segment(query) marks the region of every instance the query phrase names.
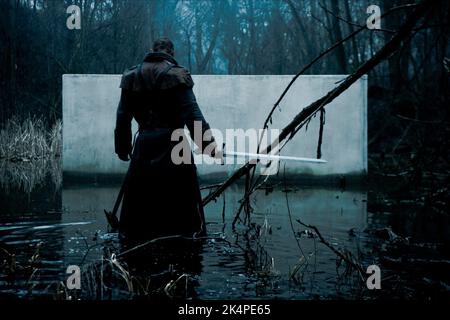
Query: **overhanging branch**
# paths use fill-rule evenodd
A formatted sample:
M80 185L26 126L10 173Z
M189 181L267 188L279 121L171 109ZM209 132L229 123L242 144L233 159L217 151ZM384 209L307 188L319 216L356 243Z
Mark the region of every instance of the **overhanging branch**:
M292 138L311 116L319 110L330 103L339 96L360 78L369 72L380 63L389 57L399 48L401 44L410 34L416 24L428 11L431 7L440 1L425 0L416 5L415 9L409 16L406 21L388 43L381 49L370 59L361 66L352 74L347 77L341 84L321 98L312 103L295 116L293 120L288 125L282 129L278 139L264 150L261 153L269 153L287 138ZM246 164L233 173L234 174L225 181L215 190L203 199L203 206L216 198L232 184L256 166L256 163L247 162Z

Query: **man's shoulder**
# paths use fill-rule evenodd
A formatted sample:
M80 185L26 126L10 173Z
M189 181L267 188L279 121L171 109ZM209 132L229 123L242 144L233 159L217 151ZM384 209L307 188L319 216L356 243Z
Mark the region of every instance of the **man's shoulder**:
M135 65L131 67L126 69L123 73L123 75L126 75L136 72L137 69L139 65Z
M194 86L194 82L188 69L182 66L178 65L172 65L171 69L165 74L162 80L160 89L171 89L176 87L183 86L188 88L192 88ZM138 73L141 66L142 65L138 64L127 69L123 72L121 81L120 88L125 89L134 90L138 90L142 89L143 84L141 84L140 78ZM144 77L148 77L149 82L154 81L154 77L160 72L162 67L156 65L151 63L146 63L142 67L143 71L142 76Z
M180 65L174 65L167 73L164 78L164 80L161 85L161 89L170 89L179 86L185 86L191 89L194 85L194 82L188 69Z
M139 65L135 65L127 69L123 72L121 81L120 88L125 89L132 89L135 81Z

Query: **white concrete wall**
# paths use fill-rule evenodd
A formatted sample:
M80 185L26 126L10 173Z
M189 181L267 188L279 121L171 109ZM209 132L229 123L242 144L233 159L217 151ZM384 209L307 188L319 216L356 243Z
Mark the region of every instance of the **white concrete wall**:
M121 173L126 171L128 165L118 160L114 153L113 131L115 123L115 115L120 93L120 75L63 75L63 171L74 173ZM261 128L267 114L293 76L227 76L203 75L193 76L195 84L194 90L199 104L207 120L212 127L224 130L228 128ZM323 158L329 161L324 165L319 165L290 162L286 162L286 173L293 174L332 175L337 174L364 174L367 170L367 76L350 87L347 91L326 107L326 123L324 129L322 149ZM277 110L274 114L272 128L283 128L300 110L332 89L345 76L302 76L295 83L281 104L281 112ZM319 130L319 116L313 118L308 127L301 130L280 154L285 155L305 157L315 157ZM202 164L198 166L200 175L225 172L230 174L240 165L227 165L223 166Z

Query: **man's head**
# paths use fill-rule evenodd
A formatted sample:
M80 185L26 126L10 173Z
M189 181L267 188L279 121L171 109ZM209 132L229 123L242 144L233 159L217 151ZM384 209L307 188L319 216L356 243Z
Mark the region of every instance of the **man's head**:
M153 45L153 52L163 52L172 56L174 56L174 47L173 43L170 39L166 38L163 37L156 40Z

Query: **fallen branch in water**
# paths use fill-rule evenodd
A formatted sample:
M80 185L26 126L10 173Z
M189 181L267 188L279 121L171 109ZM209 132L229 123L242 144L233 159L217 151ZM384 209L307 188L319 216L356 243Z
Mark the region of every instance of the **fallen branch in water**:
M370 59L361 66L352 74L345 78L343 82L334 89L321 98L312 103L295 116L293 120L285 127L284 126L277 140L260 153L268 154L273 150L280 145L283 141L292 139L295 135L316 112L330 103L344 92L361 77L369 72L384 60L388 58L400 47L401 43L409 37L418 20L422 18L433 5L439 1L424 0L416 6L414 11L409 16L406 21L388 43L381 49ZM249 173L251 169L255 167L259 160L254 163L248 162L240 168L229 178L225 181L215 190L203 199L203 206L216 198L231 185L244 175Z
M263 125L263 133L259 140L257 149L257 153L259 153L262 140L265 130L267 130L270 122L272 124L272 118L273 114L280 104L292 86L297 80L300 76L305 74L314 64L336 49L338 47L342 45L349 40L352 39L362 31L367 30L367 26L360 26L358 29L350 33L349 35L333 44L322 52L299 71L291 80L271 109L266 118ZM381 15L380 19L384 18L389 15L399 10L413 8L417 6L416 4L407 4L394 7L389 10L382 15ZM255 171L255 166L251 175L250 182L253 182Z
M285 89L270 111L264 122L263 130L267 129L270 121L271 123L272 116L274 112L284 98L287 93L295 82L300 76L304 74L318 61L338 47L347 41L351 39L362 31L367 30L367 26L360 26L360 28L351 33L347 36L341 40L337 42L325 50L321 53L309 63L305 66L294 76ZM417 6L416 4L406 4L408 5L403 5L392 8L381 16L380 18L384 18L392 13L402 9L413 8Z

